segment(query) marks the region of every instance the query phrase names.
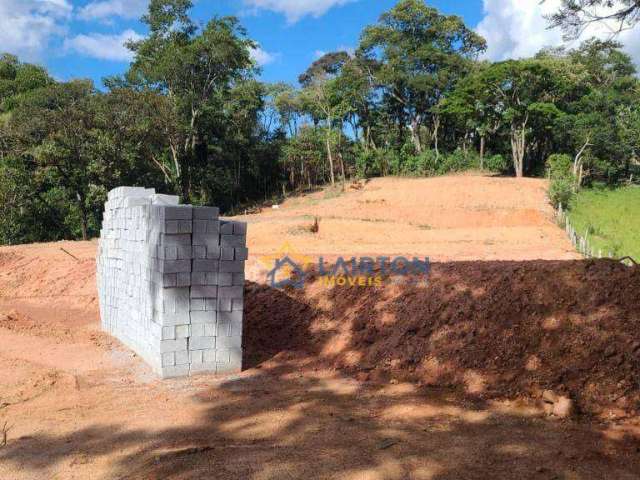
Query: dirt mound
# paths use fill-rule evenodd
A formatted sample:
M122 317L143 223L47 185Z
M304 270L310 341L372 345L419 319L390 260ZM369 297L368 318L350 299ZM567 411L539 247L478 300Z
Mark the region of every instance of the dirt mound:
M250 355L247 360L249 367L278 353L299 352L316 355L319 364L340 369L359 378L378 381L409 380L424 384L456 387L481 398L539 398L546 389L572 398L581 412L616 418L637 414L640 407L640 387L637 374L640 364L640 268L631 269L613 261L469 262L435 264L427 285L387 285L381 288L327 287L320 280L310 280L304 290L277 291L262 285L248 285L245 346Z

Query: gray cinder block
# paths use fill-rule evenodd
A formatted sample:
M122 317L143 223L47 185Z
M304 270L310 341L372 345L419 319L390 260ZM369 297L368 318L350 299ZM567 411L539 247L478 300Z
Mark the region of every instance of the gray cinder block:
M96 262L99 305L102 328L134 350L163 378L203 373L231 373L240 371L242 355L242 325L244 281L244 262L248 257L246 246L246 223L220 219L218 208L181 205L177 196L155 194L154 190L140 187L119 187L109 192L105 206Z

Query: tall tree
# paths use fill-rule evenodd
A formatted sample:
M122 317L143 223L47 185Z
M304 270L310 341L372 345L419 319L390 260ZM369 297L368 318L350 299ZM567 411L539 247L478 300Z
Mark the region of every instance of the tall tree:
M440 115L436 107L441 99L452 89L459 77L467 71L469 60L473 59L486 48L485 40L466 26L460 17L441 15L436 8L429 7L421 0L401 0L394 8L383 14L377 24L366 28L361 36L360 51L366 57L377 60L379 67L375 72L378 86L382 89L386 101L397 105L395 112L401 136L404 128L408 128L417 152L422 150L421 128L425 123L429 124L430 135L437 152L440 121Z
M151 0L148 13L142 19L149 29L149 36L129 45L135 54L134 61L127 75L127 79L131 84L155 90L168 96L173 102L183 125L181 138L168 137L173 170L183 198L191 199L196 164L206 162L208 147L204 126L206 116L219 113L234 84L252 76L254 67L249 51L257 45L246 37L246 32L233 17L214 18L201 29L187 15L193 3L189 0Z

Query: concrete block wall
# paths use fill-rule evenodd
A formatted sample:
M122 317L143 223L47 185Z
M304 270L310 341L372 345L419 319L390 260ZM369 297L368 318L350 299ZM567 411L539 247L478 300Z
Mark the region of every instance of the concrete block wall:
M180 205L177 196L156 195L155 190L136 187L119 187L109 193L105 208L97 261L97 276L102 328L136 352L163 378L176 377L202 373L229 374L239 372L242 366L242 342L244 269L248 254L246 243L247 225L243 223L220 219L218 208Z

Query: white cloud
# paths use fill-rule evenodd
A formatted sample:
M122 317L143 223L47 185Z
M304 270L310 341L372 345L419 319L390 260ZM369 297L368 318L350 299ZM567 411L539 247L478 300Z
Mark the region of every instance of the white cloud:
M340 6L357 0L244 0L245 5L250 8L251 13L260 10L271 10L285 15L289 23L295 23L303 17L309 15L317 18L323 15L330 9L335 6Z
M120 17L130 19L137 18L147 11L148 0L100 0L98 1L93 1L81 8L78 14L79 18L85 20L106 20L112 17Z
M0 0L0 51L16 54L22 59L31 61L40 59L42 53L49 45L52 40L66 34L66 24L72 14L73 8L70 2L66 0Z
M532 56L544 47L563 45L562 32L558 29L549 30L547 21L543 16L557 11L560 0L547 0L542 3L538 0L483 0L484 8L484 17L478 25L476 30L487 40L488 46L486 57L492 60L503 60L509 58L520 58ZM632 56L637 65L640 65L640 26L636 26L634 29L622 32L617 38L624 46L625 51ZM595 36L599 38L610 38L612 27L604 23L597 23L589 26L579 39L566 45L571 48L577 46L581 41Z
M257 48L251 49L250 53L251 57L256 64L260 66L264 66L274 62L281 55L278 53L274 53L268 52L263 49L259 46Z
M132 52L126 48L125 43L130 40L139 40L143 38L141 35L130 29L119 34L111 35L97 33L85 34L81 34L65 40L64 47L67 50L76 52L89 57L105 60L114 61L130 61L132 58Z

